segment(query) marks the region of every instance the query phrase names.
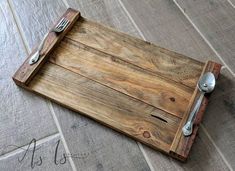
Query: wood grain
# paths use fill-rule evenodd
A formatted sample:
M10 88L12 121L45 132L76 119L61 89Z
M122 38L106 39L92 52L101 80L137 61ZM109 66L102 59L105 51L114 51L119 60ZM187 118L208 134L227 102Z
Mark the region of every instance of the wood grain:
M115 129L154 147L167 152L174 138L175 132L178 126L180 120L176 117L170 115L144 103L100 84L67 70L54 64L47 63L45 66L33 80L29 85L28 89L35 91L35 92L48 97L60 104L79 112Z
M80 15L80 13L70 8L65 12L65 13L56 23L52 28L53 28L59 23L62 18L65 18L69 20L70 21L68 24L68 25L62 33L58 34L54 32L49 31L49 34L46 40L41 53L40 52L40 56L39 61L32 65L29 64L30 59L34 54L37 50L37 48L35 48L18 70L16 72L13 77L14 81L19 85L21 85L23 86L28 84L41 67L44 64L48 57L50 53L55 47L56 45L60 43L60 42L66 34L72 27L75 22L76 22Z
M96 120L130 136L152 147L168 153L181 160L186 160L198 129L195 125L194 133L189 139L181 138L181 127L185 122L186 118L195 99L195 95L192 97L192 91L188 93L188 100L183 108L186 111L180 111L183 100L176 97L183 92L189 88L171 80L151 75L140 67L134 66L125 61L118 60L117 57L110 54L80 43L76 40L76 36L66 36L51 55L50 61L54 64L47 63L47 66L38 73L30 86L24 85L22 86L51 99L69 108L82 113ZM159 112L163 112L163 116L159 116L151 112L146 115L131 116L132 113L122 113L122 110L131 112L130 108L140 108L135 104L130 104L129 108L123 105L134 99L148 106L151 99L159 94L163 96L156 97L160 99L156 104L149 104ZM174 129L170 128L173 124L165 118L172 118L172 112L168 109L173 109L179 112L184 113L183 120L178 120ZM92 81L91 85L96 87L90 92L79 88L81 87L80 79L82 78ZM220 64L216 69L217 63L210 62L205 65L206 69L212 70L216 70L216 76L219 74ZM173 94L169 98L172 102L179 101L180 103L171 107L162 105L166 103L165 98L169 92ZM100 96L100 93L105 94L106 89L113 90L107 94L114 96L114 98ZM161 123L155 122L148 123L155 117ZM126 103L123 104L116 100L123 95L122 101ZM100 104L94 99L106 99ZM170 58L177 60L173 53ZM118 103L119 110L115 111L115 108ZM17 72L21 72L25 68L20 68ZM161 122L166 123L163 128ZM173 115L181 116L175 112ZM142 91L141 97L138 93ZM128 55L123 52L123 56ZM206 105L203 105L203 111ZM138 114L135 110L133 113ZM164 50L169 54L168 50ZM189 98L192 101L189 103ZM187 111L186 106L189 106ZM142 113L146 112L143 109ZM124 43L122 46L126 47ZM152 47L154 49L159 47ZM205 69L200 72L203 73ZM16 81L18 78L14 78ZM197 90L195 85L195 91Z
M216 0L212 1L206 1L200 0L196 2L192 0L185 1L177 0L178 4L185 10L185 14L187 14L192 22L196 25L205 37L213 47L216 51L223 59L233 72L235 72L235 50L234 46L235 42L235 11L233 6L227 1Z
M172 9L172 4L168 4L166 0L162 1L154 1L150 6L160 13L154 14L152 10L142 4L144 3L142 2L135 3L131 1L127 1L134 9L135 14L131 13L131 17L133 17L135 22L137 22L138 26L143 25L140 28L149 41L154 42L158 45L169 48L193 57L202 61L206 59L211 59L215 60L213 52L208 48L206 44L192 27L181 14L179 10L177 13L177 7ZM202 170L227 170L226 166L219 154L216 151L207 136L201 131L187 163L182 164L150 148L144 146L143 148L154 170ZM83 15L96 21L108 25L131 35L140 37L139 33L125 12L117 1L109 0L96 1L88 0L84 1L68 0L70 6L76 7ZM82 119L77 121L76 125L84 125ZM130 13L130 6L126 4L124 5ZM76 141L78 141L71 136L67 135L67 137ZM71 131L68 126L68 132L74 133L76 131ZM89 138L92 136L82 136L82 138ZM62 117L64 113L60 111L60 116ZM147 17L143 19L141 16L145 16L145 13ZM99 158L102 155L98 155L95 157ZM64 120L63 125L67 125L65 121ZM86 165L89 166L94 164L92 163ZM138 165L137 170L142 166ZM73 146L77 146L75 142ZM105 151L111 155L109 151ZM93 134L92 129L90 134ZM93 141L98 141L98 138ZM95 158L93 163L96 163ZM148 3L150 1L143 1ZM82 134L81 130L79 135ZM188 45L186 49L185 45ZM123 163L119 164L123 166Z
M199 109L193 122L194 123L193 132L191 136L187 137L184 136L182 132L182 129L185 124L186 124L190 111L192 111L197 99L199 98L200 94L200 92L198 88L196 88L191 99L187 109L184 115L184 119L183 117L179 126L173 142L171 148L171 152L169 152L173 155L179 155L179 156L182 160L186 160L191 148L195 138L200 124L207 105L208 105L209 95L206 95L202 102L202 104ZM207 72L212 72L217 80L218 77L220 72L221 66L220 64L214 63L210 61L208 61L204 67L201 76Z
M185 56L165 49L154 45L148 42L145 42L141 40L127 35L123 33L117 33L113 30L91 21L87 21L84 19L79 21L73 29L67 36L67 37L77 41L91 47L96 49L110 54L114 56L118 56L122 60L124 60L132 64L147 70L155 74L183 84L192 88L194 88L203 66L203 63L196 61ZM175 57L173 60L171 56Z
M27 54L16 25L9 5L6 0L1 0L0 4L0 57L1 55L0 62L0 111L0 155L8 153L18 148L14 146L9 146L14 144L19 146L23 146L27 143L33 138L40 139L49 135L57 133L58 131L51 116L51 113L46 102L41 98L35 96L28 92L18 88L14 83L11 78L11 77L17 69L23 62L25 57ZM7 165L5 161L3 165Z
M192 30L189 29L190 27L188 27L186 32L184 29L183 34L179 32L177 32L181 29L175 29L175 27L173 27L167 26L163 24L159 24L160 27L168 31L172 28L178 31L174 31L177 34L165 34L165 36L162 36L165 32L159 32L164 33L162 34L154 34L154 36L150 34L149 37L152 37L152 39L157 40L156 38L162 37L164 38L168 38L168 39L160 41L158 42L161 43L166 44L166 48L168 45L169 47L174 49L176 47L177 50L181 52L192 54L192 56L201 58L200 57L204 54L206 54L206 56L211 56L210 51L204 44L203 42L200 42L200 38L196 36L193 35L195 35ZM105 21L110 23L112 26L112 22L116 22L115 28L116 27L120 26L120 29L125 29L135 34L135 29L131 27L133 26L127 22L123 22L122 18L116 19L116 15L115 17L111 17L110 12L108 16L107 14L106 16L106 12L115 11L120 11L121 14L123 12L117 8L113 8L116 10L104 9L108 7L100 8L103 10L94 10L94 8L88 8L88 5L85 11L89 11L91 12L87 12L87 14L101 20L106 19ZM208 154L208 158L207 158L210 163L208 166L206 162L207 160L194 160L195 166L197 165L200 169L204 168L205 169L207 165L207 167L207 169L218 166L222 166L222 163L221 165L217 164L220 163L220 159L219 162L212 162L216 160L217 160L216 156L218 157L218 155L214 155L214 153L209 153L214 150L210 150L205 153L201 154L201 153L198 158L202 158L200 156L204 156ZM185 35L183 41L179 40L177 36L178 35ZM176 18L174 23L180 22L179 21L179 15L175 14ZM171 164L170 165L167 161L165 166L169 166L176 165L171 160ZM165 6L161 4L158 6L167 11L170 11L164 7ZM103 4L103 1L101 2L94 5L100 6L104 5ZM189 44L189 48L183 48L184 43L185 44ZM203 148L198 148L194 154L198 154L198 151L204 151L202 150L198 150ZM211 143L207 140L204 145L202 145L202 147ZM33 38L38 35L34 34L32 35L34 43L36 39ZM79 3L87 4L89 5L90 4L82 1L79 1ZM101 15L101 11L105 11L102 17L98 17ZM145 32L151 32L150 29L146 29ZM185 168L181 165L178 169L180 169ZM174 42L173 40L180 42L178 43L171 43ZM150 10L148 10L148 14L152 14ZM193 167L187 167L187 169L193 169ZM185 43L185 40L188 40L189 43ZM159 160L163 159L165 157L160 157ZM194 45L191 45L190 41L194 43ZM113 2L109 4L117 4ZM137 10L140 14L142 12L138 10ZM184 28L186 24L182 24ZM226 98L226 94L222 97ZM66 110L65 111L66 113L70 113ZM194 53L190 53L191 50ZM61 112L62 115L65 112ZM165 14L161 15L159 16L165 16L163 15ZM202 46L197 46L200 44ZM150 21L149 24L151 25ZM190 31L187 30L188 28ZM173 33L173 30L172 32L169 33ZM29 38L30 40L30 35ZM153 162L156 163L158 162ZM201 163L202 165L199 164ZM219 168L221 167L216 167Z
M71 152L78 152L84 156L82 159L74 160L75 166L81 170L108 170L137 171L150 171L149 167L139 148L134 140L114 130L110 129L97 122L92 120L85 116L69 110L54 103L53 102L53 107L58 119L68 146Z
M103 169L112 170L124 170L128 171L133 170L150 170L137 144L132 140L122 136L101 125L87 119L89 130L83 129L78 133L72 124L67 120L73 119L73 122L80 122L80 118L84 118L77 113L74 117L74 113L56 104L52 103L55 114L67 143L70 151L90 151L89 157L83 160L73 160L77 168L81 168L81 170L91 169L92 170L99 170ZM38 43L47 32L51 25L66 9L66 7L62 1L46 0L34 1L26 0L22 1L18 0L13 0L13 6L18 16L19 24L22 28L22 33L25 37L27 46L31 49ZM93 1L79 1L79 2L87 5L87 7L77 9L79 10L86 11L86 15L90 15L99 13L99 15L92 15L102 20L108 17L108 12L114 12L115 17L111 16L105 21L119 23L118 16L122 16L123 12L121 13L110 10L106 11L104 8L102 0L96 3ZM109 6L114 7L118 5L117 1L109 1ZM97 135L102 135L102 139L97 138ZM124 26L129 30L128 23ZM99 9L103 9L105 10L97 10Z
M137 26L141 33L147 40L176 51L185 55L189 55L195 59L203 61L208 60L212 60L219 61L216 55L204 41L190 23L180 11L173 1L156 0L158 1L147 0L137 4L132 1L122 0L122 2ZM218 81L226 80L213 94L211 97L210 102L206 111L203 125L207 127L207 134L212 137L212 140L217 146L225 157L228 163L233 165L234 161L232 144L234 135L233 128L231 130L233 120L231 119L233 115L231 112L232 105L227 106L221 101L227 101L231 99L230 85L233 83L234 77L229 73L224 74L222 69L221 77ZM151 151L144 147L146 153L155 169L157 170L161 169L178 170L198 170L197 167L201 170L216 170L223 166L226 168L225 164L222 160L219 153L209 147L209 150L201 150L206 147L200 143L201 147L193 148L189 159L186 164L182 165L177 163L162 156L152 150ZM212 147L213 145L211 141L208 139L203 139L205 145ZM214 99L213 97L218 95L221 98ZM138 30L135 35L140 36ZM174 166L178 166L177 169L173 168ZM223 94L227 89L227 93ZM199 154L201 151L205 152ZM227 98L229 94L230 98ZM232 99L229 104L233 101ZM230 131L223 131L228 130Z
M51 56L50 61L56 64L96 81L133 97L139 99L164 111L171 113L176 116L181 117L185 111L192 93L191 89L187 87L177 83L171 80L167 80L160 77L147 72L141 68L133 66L126 62L118 59L119 58L114 56L95 50L65 38Z

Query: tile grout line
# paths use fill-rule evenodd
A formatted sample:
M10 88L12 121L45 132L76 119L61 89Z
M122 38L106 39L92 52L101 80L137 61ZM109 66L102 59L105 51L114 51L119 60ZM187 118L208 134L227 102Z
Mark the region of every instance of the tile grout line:
M0 156L0 160L2 160L15 155L20 153L28 148L29 144L25 144L27 145L19 146L18 148L4 154ZM42 139L37 140L36 145L37 148L39 146L46 142L50 142L49 141L54 139L60 136L59 133L55 133L55 134L50 135L42 138ZM29 149L31 149L34 147L32 146L31 145Z
M118 0L119 3L124 11L125 12L132 23L141 37L146 41L146 38L145 37L139 28L130 14L124 5L121 0ZM150 159L146 153L143 147L143 145L139 142L137 142L137 144L143 155L151 171L154 171L155 170L152 164Z
M184 11L178 3L177 0L172 0L179 9L190 23L191 23L194 28L199 34L207 44L212 50L221 61L223 64L223 65L227 67L227 68L234 77L235 77L235 74L231 69L225 62L221 56L212 45L203 34L199 29L193 22L190 18Z
M62 142L63 142L65 150L66 150L66 152L70 154L70 152L67 144L62 131L58 120L55 113L54 108L52 105L51 101L49 100L48 99L49 103L49 104L51 111L52 114L55 122L60 133ZM70 163L73 171L77 171L77 170L76 166L72 158L69 158ZM62 1L67 8L69 8L69 4L68 4L67 0L62 0Z
M130 20L138 32L139 34L142 38L142 39L146 41L146 38L145 37L139 28L130 14L124 5L121 0L118 0L119 4L120 4L124 11L127 15Z
M235 8L235 5L230 1L232 0L227 0L230 5L234 8Z
M150 169L150 171L154 171L155 170L151 162L144 149L142 144L141 143L137 141L137 146L138 144L139 148L141 151Z
M25 35L23 33L22 26L21 28L20 23L21 23L17 15L13 9L13 4L11 0L7 0L9 6L15 22L19 33L22 40L23 45L28 55L30 52L30 48L27 42ZM66 153L70 154L67 144L65 140L60 126L57 118L56 117L53 107L51 103L51 101L47 100L46 103L48 103L52 116L59 132L58 134L59 134L65 149ZM69 160L73 171L77 171L76 167L72 159L70 157ZM69 4L64 4L67 6ZM64 0L62 1L65 3Z
M55 113L54 109L50 100L47 100L49 105L50 110L52 114L52 116L54 120L60 135L61 140L64 146L65 150L67 154L71 154L70 152L64 136L58 120ZM75 164L71 157L69 157L69 160L73 171L77 171Z
M61 137L62 142L64 146L66 153L71 154L67 144L64 136L59 122L57 118L55 113L54 108L51 101L49 100L48 99L50 109L54 120L56 124L58 130L59 130ZM70 163L73 171L77 171L76 165L75 164L72 158L69 158ZM62 1L67 8L69 8L69 4L68 4L67 0L62 0Z
M222 69L227 68L233 76L235 76L233 72L227 65L219 54L210 43L202 33L199 29L192 21L190 18L184 11L178 3L177 0L173 0L173 1L175 4L187 19L192 25L194 28L199 34L212 50L221 61L223 62L224 66L223 65ZM222 159L230 170L233 170L231 166L228 162L227 160L221 151L217 146L212 138L206 129L203 125L204 124L200 124L200 125L202 129L213 145L218 153L219 153Z
M67 8L69 8L69 4L68 4L67 0L62 0L64 4Z
M7 2L11 11L13 18L15 22L16 26L18 30L18 32L21 38L21 40L25 49L28 55L30 51L29 45L25 42L27 42L25 37L23 33L22 27L20 25L20 21L18 17L17 16L17 15L13 9L13 4L11 0L7 0Z
M212 138L209 134L208 132L202 123L201 122L200 126L205 133L208 138L216 149L218 153L219 153L222 159L230 170L233 171L233 169L231 165L230 165L225 157L221 151L214 142Z
M183 10L176 1L177 0L173 0L174 2L187 19L193 26L199 34L209 46L217 56L223 63L224 64L223 69L226 67L230 72L234 77L234 74L232 70L228 67L222 58L213 47L210 43L204 36L196 26L184 12ZM202 125L203 129L203 130L210 140L215 147L218 152L223 160L226 164L230 170L233 170L230 164L229 164L224 156L211 137L205 128ZM146 41L146 40L143 34L140 30L139 28L130 14L127 10L124 5L121 1L122 0L118 0L118 1L122 7L133 24L134 26L137 30L142 38ZM137 143L143 154L146 160L149 165L151 170L153 169L153 167L151 163L149 158L145 152L141 143L137 142ZM227 0L229 1L231 0Z

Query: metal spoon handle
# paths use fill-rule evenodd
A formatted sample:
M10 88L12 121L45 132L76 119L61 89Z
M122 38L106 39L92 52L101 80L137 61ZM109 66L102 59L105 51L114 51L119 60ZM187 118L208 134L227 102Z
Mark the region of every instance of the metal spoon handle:
M200 97L199 97L195 106L192 112L192 113L189 118L188 121L190 120L191 122L193 120L195 115L198 111L202 102L203 98L205 93L203 92L201 92Z
M203 99L205 93L203 92L201 92L200 96L197 101L192 111L189 116L188 120L182 129L184 135L187 136L191 135L192 133L193 125L193 121L195 116L199 109Z

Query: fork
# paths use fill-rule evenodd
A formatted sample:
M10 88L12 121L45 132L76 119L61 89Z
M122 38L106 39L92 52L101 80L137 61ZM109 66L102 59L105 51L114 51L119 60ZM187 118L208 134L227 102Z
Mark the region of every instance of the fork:
M58 24L50 31L44 36L41 42L38 47L37 51L33 54L29 61L29 64L32 65L38 61L40 57L40 53L43 48L45 41L49 34L49 33L53 32L57 33L61 33L67 26L69 24L69 20L64 17L65 18L62 18Z

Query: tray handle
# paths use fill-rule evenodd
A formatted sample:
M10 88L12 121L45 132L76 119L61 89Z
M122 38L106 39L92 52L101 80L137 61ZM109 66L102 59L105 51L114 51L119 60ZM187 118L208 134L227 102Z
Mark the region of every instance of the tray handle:
M190 112L194 106L195 102L198 98L200 95L200 93L197 87L196 87L193 94L191 99L190 100L188 107L181 121L172 144L170 150L169 154L174 157L184 162L187 158L192 145L196 136L198 130L199 124L201 121L207 105L210 94L206 94L204 97L200 106L197 113L196 112L195 118L193 121L194 127L191 135L189 136L184 136L182 130L183 127L186 123L189 116ZM207 72L212 72L217 80L218 77L220 72L220 70L222 65L214 62L212 61L207 61L204 67L200 78Z
M37 72L43 65L46 61L49 56L50 52L58 45L63 38L70 30L78 19L80 15L80 12L75 10L71 8L68 8L64 14L60 18L52 28L53 28L60 22L62 18L65 18L69 20L69 22L65 29L59 34L58 35L54 32L50 32L47 37L45 41L45 43L42 50L42 54L38 60L33 66L29 62L31 58L35 53L35 52L39 49L35 48L21 66L16 72L13 77L12 77L16 84L25 87L30 82Z

